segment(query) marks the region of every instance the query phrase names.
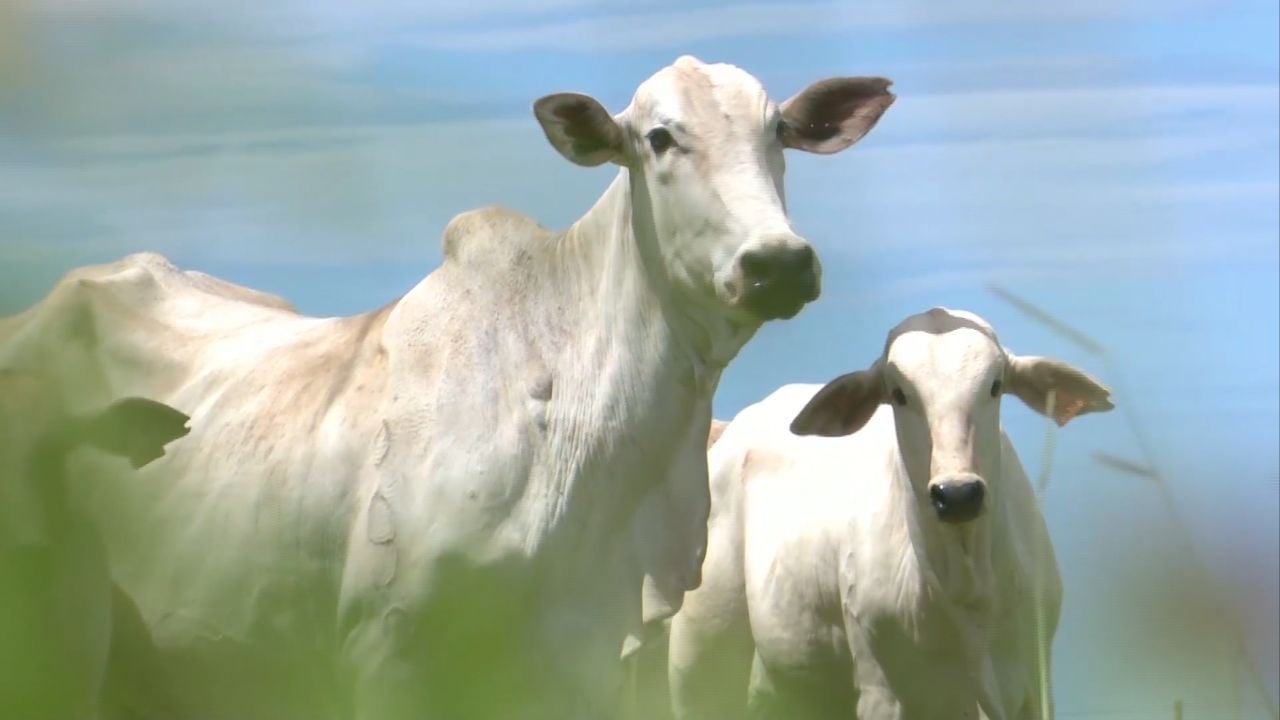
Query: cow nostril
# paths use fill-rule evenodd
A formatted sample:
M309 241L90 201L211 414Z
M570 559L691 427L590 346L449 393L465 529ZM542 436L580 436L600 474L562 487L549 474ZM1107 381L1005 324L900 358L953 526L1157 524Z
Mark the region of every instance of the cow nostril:
M743 275L749 285L762 285L778 280L794 279L812 273L817 258L811 246L806 244L795 247L778 247L744 253L740 261Z
M799 273L811 271L813 268L815 260L815 253L811 246L807 245L803 245L790 253L788 265L791 271Z
M741 283L741 298L745 305L756 312L763 319L785 318L794 316L806 303L816 298L819 291L818 265L814 250L806 243L791 239L774 241L763 247L743 252L738 261L738 277Z
M741 259L741 267L743 275L748 285L757 285L766 283L773 276L775 269L774 264L764 253L750 252L743 255Z

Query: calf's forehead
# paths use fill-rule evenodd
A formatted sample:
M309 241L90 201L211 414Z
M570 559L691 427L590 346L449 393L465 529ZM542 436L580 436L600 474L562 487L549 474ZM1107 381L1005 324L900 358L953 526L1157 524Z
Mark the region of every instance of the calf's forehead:
M730 64L705 64L686 55L640 84L631 106L652 121L679 123L694 131L720 127L757 127L763 124L775 108L760 82L746 71Z
M913 331L941 334L957 329L966 328L974 330L989 337L994 342L998 343L994 329L986 320L971 312L938 306L926 311L908 317L889 331L885 345L886 349L902 334Z
M995 370L1003 366L1004 360L1003 350L993 336L976 327L958 327L939 331L916 328L899 333L891 340L887 353L887 359L892 367L919 386L939 384L956 387L983 380Z

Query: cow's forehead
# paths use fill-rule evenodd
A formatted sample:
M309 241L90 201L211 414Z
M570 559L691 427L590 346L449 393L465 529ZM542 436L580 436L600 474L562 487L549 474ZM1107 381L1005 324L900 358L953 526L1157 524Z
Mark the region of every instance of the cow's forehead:
M633 100L632 107L656 122L676 122L688 125L700 125L724 123L759 124L765 121L774 106L758 79L736 66L723 63L707 64L691 56L682 56L675 63L659 71L640 85Z
M949 373L961 372L967 369L983 375L987 367L1003 359L1003 351L992 327L984 319L970 312L933 307L930 311L909 317L891 331L886 341L885 353L888 360L903 372L931 369Z

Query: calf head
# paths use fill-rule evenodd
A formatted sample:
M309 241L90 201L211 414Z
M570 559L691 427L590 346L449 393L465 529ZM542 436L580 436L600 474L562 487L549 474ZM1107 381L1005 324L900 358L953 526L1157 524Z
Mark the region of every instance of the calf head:
M612 162L629 169L633 227L649 262L678 289L686 302L720 311L748 324L793 316L820 292L820 265L810 244L794 232L785 210L783 148L822 154L838 153L864 137L894 100L887 79L872 77L840 77L817 82L780 105L771 101L757 79L730 64L707 64L686 55L642 83L627 109L612 117L596 99L576 93L559 93L540 98L533 109L551 145L572 162L586 167Z
M929 506L941 522L957 524L971 521L983 514L988 496L1001 473L1000 399L1010 393L1041 414L1050 414L1060 427L1079 415L1113 409L1109 391L1082 371L1055 359L1015 355L1001 346L992 328L977 315L938 307L905 320L890 332L882 355L870 368L842 375L824 386L792 421L791 431L798 435L843 436L859 431L882 403L891 403L901 458L920 502Z

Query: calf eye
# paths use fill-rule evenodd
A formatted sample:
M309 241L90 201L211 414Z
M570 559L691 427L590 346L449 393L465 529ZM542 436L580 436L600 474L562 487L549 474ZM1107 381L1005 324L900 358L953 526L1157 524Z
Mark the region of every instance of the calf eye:
M907 398L904 392L899 388L894 388L891 393L892 399L897 405L904 406L907 404Z
M996 379L993 383L990 389L990 395L993 397L998 397L1002 389L1002 383L1000 379Z
M651 147L655 154L661 154L674 145L674 139L668 130L659 127L652 130L647 134L647 138Z

